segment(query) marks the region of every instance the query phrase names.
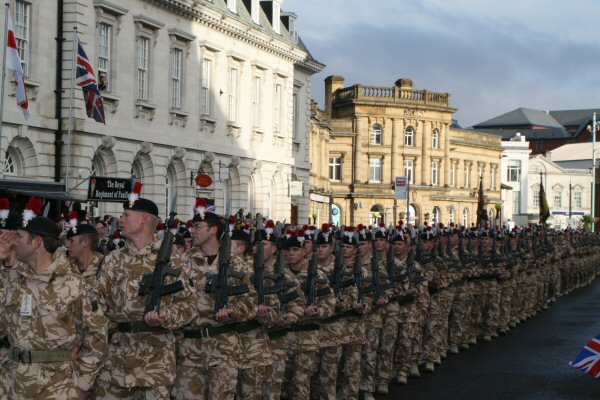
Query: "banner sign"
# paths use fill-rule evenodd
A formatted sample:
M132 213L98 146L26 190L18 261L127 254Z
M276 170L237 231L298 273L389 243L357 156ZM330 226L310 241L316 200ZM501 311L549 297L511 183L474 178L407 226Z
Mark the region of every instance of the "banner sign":
M115 202L122 202L127 200L132 188L131 183L131 178L119 178L105 177L91 176L89 180L87 199L92 201Z
M303 188L302 181L291 181L290 184L290 196L293 197L298 197L303 195Z
M395 199L400 200L406 200L407 196L407 181L406 177L395 177Z

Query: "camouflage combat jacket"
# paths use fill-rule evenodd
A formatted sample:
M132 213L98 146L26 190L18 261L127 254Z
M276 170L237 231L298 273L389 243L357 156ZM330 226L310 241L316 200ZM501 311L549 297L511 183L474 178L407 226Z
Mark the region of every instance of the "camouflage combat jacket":
M85 291L81 277L73 273L66 257L60 253L54 255L53 263L43 272L38 273L28 266L22 264L15 269L16 275L10 280L5 288L4 306L1 315L12 349L23 351L70 352L72 359L66 361L33 363L10 361L10 369L12 370L11 397L28 398L36 398L43 389L57 385L63 388L76 387L87 392L91 387L104 359L107 343L107 321L100 309L94 311Z
M163 240L156 237L152 243L138 250L130 241L126 241L124 247L113 251L105 257L101 270L98 289L100 305L111 322L111 333L106 364L99 377L100 379L122 387L140 387L169 386L173 384L176 370L175 359L175 340L172 331L180 328L194 318L197 300L197 295L190 285L189 276L176 253L171 254L171 267L182 271L179 277L168 276L165 280L166 285L180 280L183 284L184 290L162 297L161 309L167 312L166 322L161 332L119 332L116 328L119 323L138 323L143 321L147 297L138 295L140 281L145 274L150 274L154 271L157 254Z
M93 258L89 266L88 266L82 271L80 271L76 260L69 258L72 270L75 274L80 274L84 282L84 288L94 309L98 308L98 285L100 269L104 256L98 252L94 252Z

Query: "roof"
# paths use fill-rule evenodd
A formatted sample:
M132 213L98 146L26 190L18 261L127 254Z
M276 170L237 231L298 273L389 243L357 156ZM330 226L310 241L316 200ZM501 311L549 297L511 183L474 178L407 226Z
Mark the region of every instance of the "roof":
M563 126L547 111L523 108L519 108L509 112L472 126L477 129L485 127L512 126L541 126L551 128L563 128Z
M593 159L593 142L585 142L581 143L566 144L553 150L548 152L548 158L554 162L564 161L585 160L589 160Z
M549 129L530 129L508 128L486 128L474 127L478 131L492 134L496 134L502 136L504 140L509 140L515 136L515 134L519 132L529 140L536 139L569 139L573 137L569 132L564 129L555 128Z

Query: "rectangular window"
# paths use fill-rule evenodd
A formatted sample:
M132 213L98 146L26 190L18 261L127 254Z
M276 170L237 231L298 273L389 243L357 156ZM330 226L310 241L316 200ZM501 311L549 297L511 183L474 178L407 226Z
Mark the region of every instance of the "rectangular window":
M450 174L451 172L450 181L451 179L450 186L452 187L456 187L456 163L452 163L451 165L451 169Z
M260 24L260 9L259 0L251 0L251 16L254 23L259 24Z
M227 0L227 4L229 9L232 13L237 13L237 0Z
M439 132L436 128L433 132L432 139L432 148L439 148Z
M521 161L519 160L508 160L507 169L507 181L510 182L520 182L521 176Z
M374 158L369 160L369 182L374 183L380 183L382 180L382 163L380 158Z
M235 68L231 68L229 76L229 93L228 116L228 120L231 122L235 122L237 119L237 94L238 86L237 82L238 76L238 70Z
M518 214L520 211L520 192L518 191L513 191L512 194L512 210L513 214Z
M202 87L201 91L202 109L202 114L208 117L211 113L211 81L212 65L212 61L208 59L204 59L202 63Z
M404 170L404 174L410 184L413 184L413 160L405 160L404 164L405 168Z
M414 146L414 127L413 129L412 126L406 129L405 136L405 146Z
M554 198L554 206L557 207L562 207L562 193L560 192L556 192Z
M30 56L29 52L30 36L30 4L23 1L16 1L15 6L15 12L14 31L17 44L17 48L21 61L24 75L29 77L29 64Z
M433 161L431 165L431 182L432 186L438 186L439 182L439 164L437 161Z
M275 84L274 103L274 129L277 133L281 132L281 113L282 91L282 84Z
M582 192L575 192L574 195L574 199L575 207L578 208L582 208Z
M490 190L495 190L495 168L491 168L490 171L490 182L491 182L490 186Z
M329 176L331 181L341 181L341 157L329 157Z
M298 140L299 130L300 130L299 125L300 122L299 109L298 94L294 92L293 97L293 111L294 115L293 116L294 120L293 129L293 138L297 140Z
M261 125L261 111L262 107L261 102L261 88L262 86L260 77L254 77L253 86L252 102L253 112L253 127L258 129Z
M182 50L178 49L171 49L171 76L172 92L171 107L176 108L181 108L181 78L182 56Z
M112 26L105 23L99 23L98 40L98 75L99 89L105 91L110 91L109 83L110 79L111 59L110 55L111 51L111 44Z
M464 188L470 188L470 180L469 182L470 174L470 167L469 165L465 165Z
M537 207L539 207L540 203L540 195L539 190L534 190L533 197L534 206Z
M137 38L137 68L138 96L137 96L139 100L148 101L148 69L149 47L149 39L141 36Z

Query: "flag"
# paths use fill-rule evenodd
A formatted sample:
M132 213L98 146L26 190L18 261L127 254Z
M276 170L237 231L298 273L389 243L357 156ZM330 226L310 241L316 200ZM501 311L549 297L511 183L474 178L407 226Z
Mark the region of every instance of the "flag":
M476 224L478 227L482 227L483 221L488 221L488 216L486 211L484 208L484 198L483 187L482 176L480 176L480 183L478 193L477 219Z
M14 27L11 15L8 12L7 19L8 29L7 34L6 67L14 71L15 75L16 89L16 96L17 104L21 109L25 118L29 118L28 105L28 97L25 88L22 65L17 46L17 44L14 32Z
M584 372L597 379L600 378L600 334L599 334L588 342L574 361L568 364Z
M105 123L103 100L100 94L97 83L91 63L77 35L75 35L77 47L76 78L76 84L82 87L88 117L92 118L98 122Z
M540 172L540 181L539 204L539 223L541 224L545 224L547 219L550 217L550 213L548 204L542 181L542 175Z

